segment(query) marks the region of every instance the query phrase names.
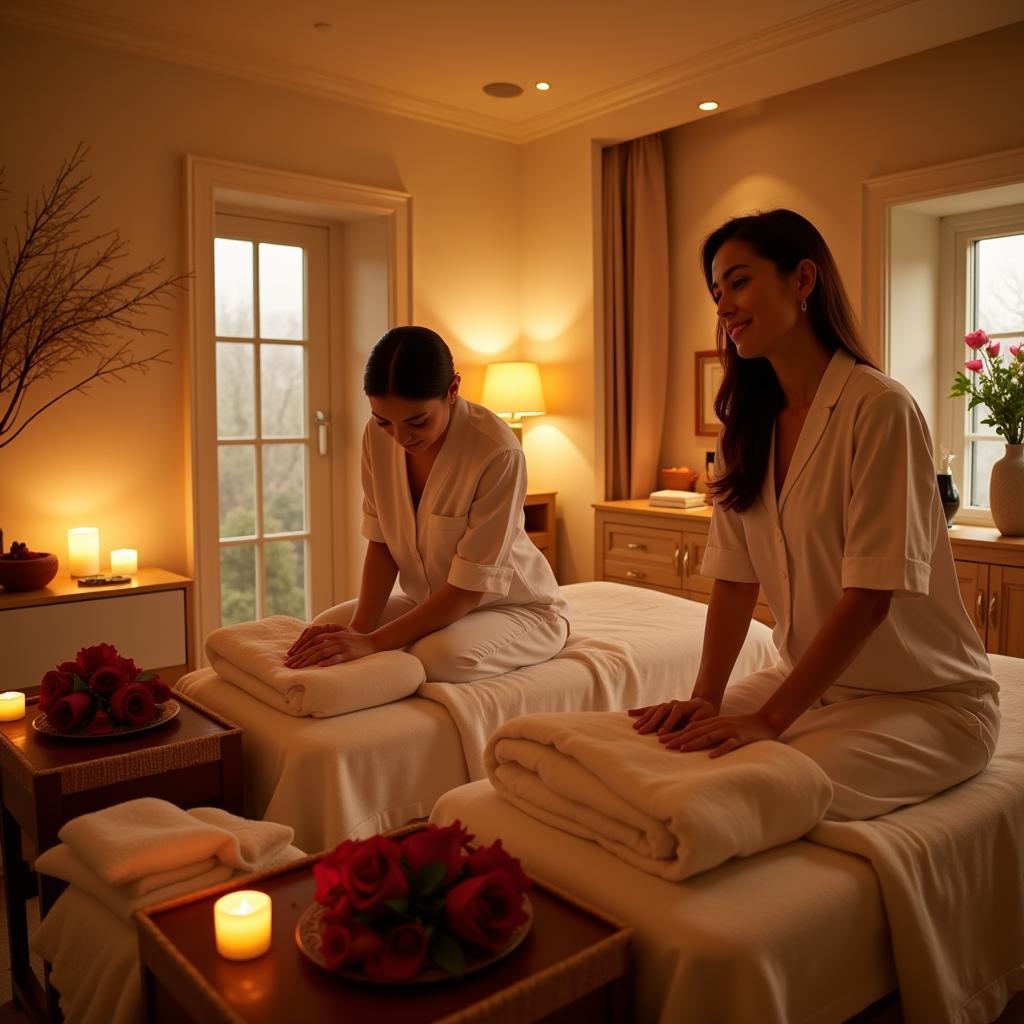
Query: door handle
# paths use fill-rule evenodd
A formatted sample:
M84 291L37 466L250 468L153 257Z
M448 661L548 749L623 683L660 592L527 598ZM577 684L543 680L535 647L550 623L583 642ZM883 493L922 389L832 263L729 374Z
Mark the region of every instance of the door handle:
M976 619L979 627L984 627L986 618L985 611L985 595L983 591L979 590L976 599Z
M678 543L674 548L672 558L673 570L678 573L679 571L679 565L680 549Z
M328 453L329 430L330 422L325 411L319 409L315 411L315 418L317 429L317 436L318 454L325 457Z
M989 624L992 629L998 629L998 594L994 594L990 599L988 608Z
M684 576L688 575L689 571L689 546L685 545L683 553L683 574Z

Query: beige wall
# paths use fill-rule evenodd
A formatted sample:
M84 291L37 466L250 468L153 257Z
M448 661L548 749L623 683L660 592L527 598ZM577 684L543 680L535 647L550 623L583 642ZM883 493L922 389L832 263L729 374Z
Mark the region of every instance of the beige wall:
M413 194L413 317L440 330L452 343L459 361L471 365L519 349L520 195L519 149L511 145L198 70L4 26L0 40L0 133L8 184L17 200L0 206L0 219L9 224L24 194L44 186L79 139L91 145L92 191L100 197L91 223L98 228L117 227L129 242L133 263L165 256L169 270L185 270L184 156L189 153L374 186L402 189ZM137 547L142 563L186 571L186 506L182 352L185 342L186 302L180 298L166 314L153 319L168 336L140 343L140 348L169 347L169 365L156 367L147 376L95 387L89 396L74 395L48 411L0 454L0 524L8 541L21 538L40 549L66 554L66 528L75 525L99 526L104 563L112 547Z
M672 256L672 334L674 342L669 391L676 396L666 420L662 452L664 465L701 465L705 443L694 435L693 351L714 347L714 315L696 263L701 238L726 218L755 209L790 206L810 217L830 243L856 309L861 299L861 183L868 178L1024 146L1024 120L1021 116L1020 54L1024 51L1024 24L1019 24L803 89L671 131L668 138Z

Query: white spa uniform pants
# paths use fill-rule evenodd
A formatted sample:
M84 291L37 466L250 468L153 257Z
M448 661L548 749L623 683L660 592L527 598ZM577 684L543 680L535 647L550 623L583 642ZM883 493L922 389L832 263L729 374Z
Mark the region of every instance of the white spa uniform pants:
M791 725L779 738L816 762L831 779L835 795L826 816L827 820L846 821L871 819L905 805L918 803L979 773L993 756L999 729L999 714L995 696L983 688L967 685L924 691L845 696L835 687ZM756 712L785 678L783 672L771 668L728 684L721 709L726 715Z
M562 616L548 607L497 605L474 610L453 623L414 642L406 650L423 663L428 681L463 683L502 674L550 660L562 650L568 637L568 624ZM313 619L314 624L329 623L346 626L351 620L358 601L351 600L326 610ZM417 603L404 594L394 593L390 597L380 620L380 625L389 622L415 607Z

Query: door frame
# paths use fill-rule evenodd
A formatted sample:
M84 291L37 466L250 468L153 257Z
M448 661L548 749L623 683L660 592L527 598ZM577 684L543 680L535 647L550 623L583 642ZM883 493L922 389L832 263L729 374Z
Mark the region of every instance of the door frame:
M189 574L194 580L193 623L190 632L190 664L198 665L204 662L201 640L219 623L220 598L217 565L217 493L216 460L199 458L202 439L216 436L216 389L198 384L215 380L215 350L212 344L214 316L213 249L216 213L231 207L340 224L369 217L382 218L387 237L387 299L390 326L411 322L411 279L410 194L188 154L185 159L186 183L187 253L190 273L187 341L184 365L187 436L185 440L186 550ZM329 309L332 345L337 339L340 310ZM341 450L342 439L335 437L334 452ZM209 572L198 571L201 566L214 567Z

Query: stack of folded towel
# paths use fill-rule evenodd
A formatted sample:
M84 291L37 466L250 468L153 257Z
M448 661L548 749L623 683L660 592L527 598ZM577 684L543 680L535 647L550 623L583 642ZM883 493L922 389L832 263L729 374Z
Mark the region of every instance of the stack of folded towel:
M422 662L404 651L379 652L347 663L325 667L315 666L299 669L285 668L284 660L289 649L306 627L300 620L285 616L272 616L259 621L223 627L213 631L206 640L205 650L211 665L217 675L277 710L296 716L329 717L388 703L411 695L426 678Z
M144 797L71 820L58 833L61 843L37 857L36 870L70 883L31 938L31 949L52 965L51 981L61 994L61 1008L68 1024L135 1024L143 1019L136 933L130 917L136 909L257 871L267 870L305 856L291 844L293 829L276 823L249 821L217 808L199 808L187 811L161 800Z
M488 774L497 792L531 816L570 833L592 840L638 868L675 882L714 867L732 857L749 855L802 837L821 820L832 799L832 784L819 766L804 754L780 742L766 741L750 744L715 760L705 751L682 753L665 749L654 734L639 735L627 714L608 711L526 715L507 722L493 734L484 753Z

